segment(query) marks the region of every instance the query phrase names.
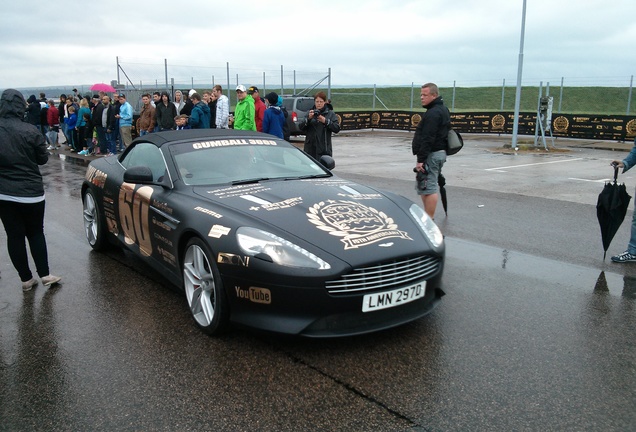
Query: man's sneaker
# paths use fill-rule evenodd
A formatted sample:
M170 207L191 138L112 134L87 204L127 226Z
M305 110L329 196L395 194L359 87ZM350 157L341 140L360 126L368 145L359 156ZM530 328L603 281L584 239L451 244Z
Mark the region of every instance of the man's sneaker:
M88 154L88 150L83 150L79 152L78 151L78 155L87 156Z
M60 282L62 278L58 276L51 275L47 275L47 276L41 278L42 284L45 286L50 286L54 284L56 284Z
M55 146L51 145L50 144L47 148L47 150L55 150L56 148Z
M22 289L24 292L29 291L35 286L39 283L38 282L37 279L33 278L32 279L26 282L22 282Z
M611 257L611 261L618 263L631 262L636 262L636 255L632 254L627 251L624 252L618 255L614 256Z

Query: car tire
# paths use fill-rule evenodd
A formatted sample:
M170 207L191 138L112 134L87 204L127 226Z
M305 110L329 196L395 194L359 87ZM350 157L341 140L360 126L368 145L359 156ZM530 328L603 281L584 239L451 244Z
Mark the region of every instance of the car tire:
M99 251L105 250L107 246L105 223L97 203L94 192L90 189L87 189L83 201L83 215L85 232L88 243L94 250Z
M220 276L209 247L200 238L193 238L187 243L182 264L183 286L191 313L197 325L208 334L217 335L226 330L229 320L229 306Z

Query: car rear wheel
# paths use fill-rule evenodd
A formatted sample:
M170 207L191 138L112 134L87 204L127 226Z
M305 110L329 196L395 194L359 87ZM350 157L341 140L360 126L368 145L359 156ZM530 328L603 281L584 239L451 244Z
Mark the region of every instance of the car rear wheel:
M198 238L193 238L187 244L182 266L184 287L189 307L195 322L206 332L210 334L219 334L225 330L229 321L229 307L218 269L212 258L213 256L208 246Z
M83 214L85 233L89 244L93 249L98 251L105 249L107 241L105 237L106 233L104 226L104 222L101 216L93 190L88 189L84 196L83 205Z

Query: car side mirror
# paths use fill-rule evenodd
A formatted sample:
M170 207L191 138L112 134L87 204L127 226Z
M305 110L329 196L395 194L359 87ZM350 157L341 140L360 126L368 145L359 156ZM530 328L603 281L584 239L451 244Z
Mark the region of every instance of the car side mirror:
M127 169L124 173L124 182L131 183L145 184L149 184L154 183L154 179L152 171L148 167L142 166L135 166Z
M331 170L335 168L335 161L331 156L327 155L322 155L319 160L320 164L329 170Z

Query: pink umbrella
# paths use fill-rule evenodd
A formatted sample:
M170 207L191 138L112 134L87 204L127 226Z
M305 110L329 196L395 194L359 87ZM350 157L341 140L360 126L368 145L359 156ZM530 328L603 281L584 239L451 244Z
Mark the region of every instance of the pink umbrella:
M99 91L112 93L116 91L116 89L110 85L105 83L97 83L90 87L90 90L99 92Z

